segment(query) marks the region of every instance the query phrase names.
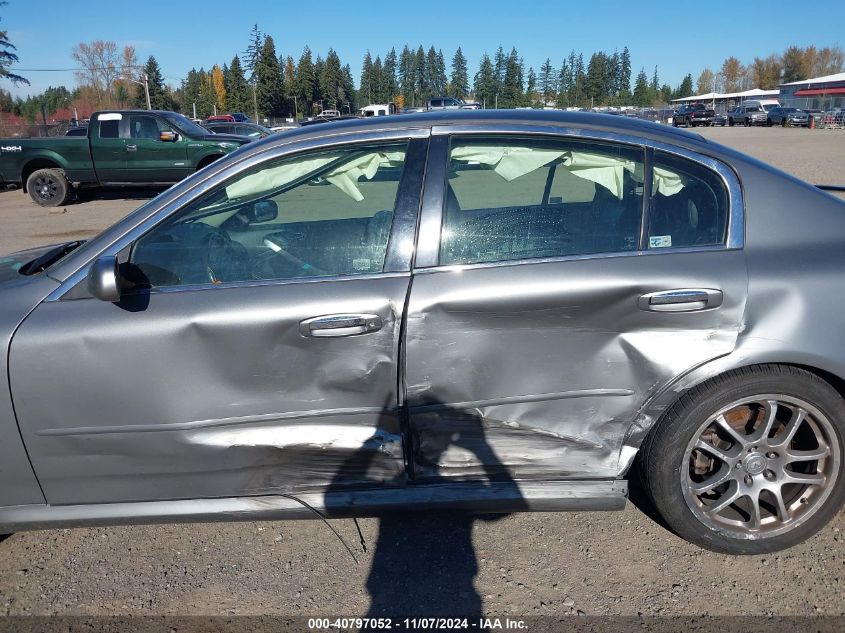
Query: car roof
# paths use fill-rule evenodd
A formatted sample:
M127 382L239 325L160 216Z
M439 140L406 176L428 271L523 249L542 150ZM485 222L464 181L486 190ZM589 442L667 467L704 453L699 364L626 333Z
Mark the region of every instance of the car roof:
M651 121L587 112L571 112L527 109L523 110L460 110L428 112L377 117L366 117L322 122L318 125L303 125L282 135L274 135L251 145L250 152L276 144L285 144L336 135L408 129L418 129L439 126L478 126L513 125L555 128L582 128L630 136L638 136L660 141L698 146L707 145L707 141L700 135Z

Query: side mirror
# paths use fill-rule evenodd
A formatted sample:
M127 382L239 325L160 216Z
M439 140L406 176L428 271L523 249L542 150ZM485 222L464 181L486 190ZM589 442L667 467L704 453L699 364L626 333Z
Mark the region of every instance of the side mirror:
M278 218L278 204L273 200L263 200L254 203L249 206L246 212L247 220L249 224L267 222Z
M89 292L98 299L109 302L118 302L121 298L121 294L118 275L117 258L114 256L103 256L94 261L89 270L87 276L87 287Z
M165 142L176 142L178 139L178 134L172 131L161 131L159 137L160 141Z

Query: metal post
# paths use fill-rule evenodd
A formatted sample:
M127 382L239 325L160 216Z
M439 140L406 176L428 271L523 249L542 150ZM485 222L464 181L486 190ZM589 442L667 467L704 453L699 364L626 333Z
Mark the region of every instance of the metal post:
M196 119L197 119L196 108L196 103L194 102L192 103L193 113L193 118Z
M254 112L255 122L258 123L259 121L257 106L257 100L256 83L254 79L253 80L253 92L254 108Z
M148 79L148 75L145 71L144 76L144 81L143 83L145 91L147 109L151 111L151 103L149 89Z

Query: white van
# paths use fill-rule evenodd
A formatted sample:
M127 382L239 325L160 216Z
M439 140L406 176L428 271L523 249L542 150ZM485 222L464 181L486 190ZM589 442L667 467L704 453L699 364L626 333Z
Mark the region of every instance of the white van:
M757 99L753 100L748 100L742 101L740 105L745 106L751 106L758 105L764 112L768 112L771 108L778 107L781 105L778 100L774 99Z

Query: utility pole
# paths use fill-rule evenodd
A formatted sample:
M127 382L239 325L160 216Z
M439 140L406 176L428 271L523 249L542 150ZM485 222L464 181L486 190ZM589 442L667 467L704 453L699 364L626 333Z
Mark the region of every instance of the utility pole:
M144 71L143 77L145 81L140 81L127 76L123 78L140 85L144 86L146 102L147 110L151 110L151 103L149 89L148 81L149 79L148 74Z
M256 82L253 77L253 90L254 112L254 120L257 124L259 121L257 106L257 101Z

